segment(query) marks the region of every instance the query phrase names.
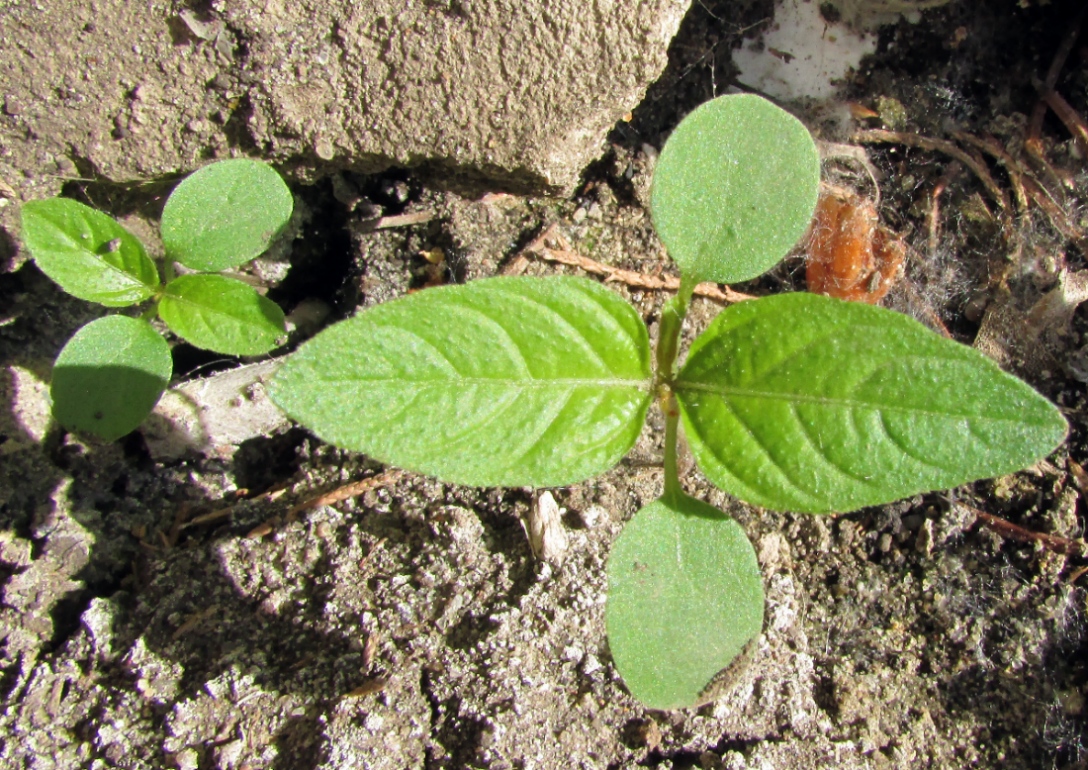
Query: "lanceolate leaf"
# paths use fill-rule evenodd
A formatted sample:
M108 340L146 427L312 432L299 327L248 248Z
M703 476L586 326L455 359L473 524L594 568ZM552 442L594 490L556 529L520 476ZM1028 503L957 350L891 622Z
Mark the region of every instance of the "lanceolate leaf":
M194 274L179 277L167 285L158 309L159 315L175 333L198 347L231 355L258 355L271 351L285 334L284 313L275 303L262 296L253 288L239 281L219 275Z
M1009 375L977 351L934 334L911 319L892 311L796 292L743 303L727 308L694 343L676 384L684 427L699 467L714 484L745 501L774 509L816 513L850 510L1021 469L1051 451L1065 436L1067 424L1056 408L1026 384Z
M817 199L820 169L816 147L804 124L760 96L746 95L721 96L698 107L674 130L663 149L654 172L651 207L655 228L670 254L690 280L734 282L754 278L774 266L800 238L811 220Z
M214 272L241 265L264 252L290 219L293 207L292 195L278 173L265 163L247 159L232 159L211 164L190 175L175 188L164 207L161 225L163 241L168 257L196 270Z
M54 415L59 423L69 429L89 432L111 441L131 432L147 417L163 392L172 374L172 362L169 347L163 338L144 320L115 315L93 321L80 329L63 348L54 365L51 387Z
M614 465L632 445L641 428L650 398L649 348L645 326L634 310L617 295L592 281L573 278L493 278L458 286L432 288L367 310L322 332L290 358L272 382L271 397L290 415L328 441L401 467L428 473L448 481L481 486L551 486L578 482Z
M608 640L613 659L631 693L647 707L659 709L683 708L699 704L708 685L762 630L764 602L761 573L751 544L739 524L715 508L682 495L674 501L657 500L636 513L615 542L608 563L609 588L606 612Z
M131 305L150 298L158 288L159 278L155 265L147 255L142 244L111 217L73 200L61 198L27 202L22 209L22 238L40 269L68 293L81 299L115 307Z

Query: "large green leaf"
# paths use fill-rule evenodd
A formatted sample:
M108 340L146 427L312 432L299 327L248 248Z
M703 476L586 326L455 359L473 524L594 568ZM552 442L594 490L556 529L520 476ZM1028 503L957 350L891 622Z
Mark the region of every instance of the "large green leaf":
M667 141L655 166L650 208L656 229L668 252L690 280L697 281L738 282L756 277L778 263L805 232L816 205L820 172L817 149L807 129L797 119L761 97L746 94L722 96L698 107L679 124Z
M552 486L578 482L614 465L631 446L639 433L650 398L649 350L646 327L631 307L612 291L584 278L489 278L461 286L432 288L364 311L322 332L291 357L272 382L271 396L286 412L329 442L368 454L381 461L459 483L483 486Z
M22 239L40 269L67 292L75 297L113 307L132 305L150 298L159 287L159 277L155 266L140 242L111 217L71 199L54 198L25 203L21 212Z
M168 383L172 373L172 362L169 346L147 321L115 315L95 320L82 327L65 345L54 364L51 387L54 417L67 429L90 432L110 442L137 428L151 411Z
M178 277L167 285L158 309L160 317L177 334L198 347L230 355L260 355L274 348L285 334L284 314L277 304L262 296L252 287L237 280L217 275L194 274Z
M740 499L774 509L817 513L849 510L1018 470L1050 452L1065 436L1067 424L1057 409L1025 383L1008 374L977 351L937 335L908 317L884 309L796 292L738 304L724 310L694 344L675 385L685 430L698 465L712 482Z
M168 257L196 270L216 272L240 265L263 253L290 220L294 198L278 173L265 163L247 159L232 159L211 164L190 175L175 188L164 207L161 225L163 241Z
M648 707L659 709L682 708L700 704L707 686L762 630L764 602L761 574L754 550L739 524L713 507L682 495L674 500L659 499L637 512L614 543L608 565L609 586L606 613L608 640L613 659L631 693Z

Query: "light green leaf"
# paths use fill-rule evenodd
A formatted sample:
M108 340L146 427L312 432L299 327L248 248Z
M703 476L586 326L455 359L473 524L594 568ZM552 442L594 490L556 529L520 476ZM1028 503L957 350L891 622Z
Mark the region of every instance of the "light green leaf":
M714 507L682 495L676 500L659 499L637 512L614 543L608 565L609 586L606 613L608 643L615 663L630 692L647 707L658 709L686 708L706 701L706 688L762 630L764 602L761 574L754 550L739 524Z
M172 361L169 347L163 338L144 320L115 315L95 320L82 327L68 342L58 356L54 365L51 387L54 416L60 424L71 430L90 432L110 442L136 429L153 409L171 377Z
M712 482L740 499L773 509L815 513L847 511L1018 470L1046 455L1064 439L1068 425L1055 407L1025 383L1006 373L979 352L937 335L906 316L879 308L796 292L738 304L724 310L694 344L675 385L685 430L698 465Z
M159 277L155 266L140 242L111 217L71 199L54 198L26 203L21 210L22 239L40 269L68 293L81 299L113 307L132 305L150 298L159 287Z
M462 484L485 486L551 486L579 482L614 465L637 439L650 398L649 347L645 325L629 305L607 288L582 278L492 278L464 285L429 289L367 310L320 333L290 358L272 381L271 398L290 415L329 442L367 454L383 462Z
M163 241L168 257L196 270L216 272L240 265L262 254L291 219L293 197L278 173L265 163L246 159L234 159L217 162L198 170L179 184L169 197L163 211L161 226Z
M275 303L262 296L252 287L237 280L217 275L194 274L178 277L167 285L158 309L160 317L174 332L197 347L231 355L260 355L274 348L285 334L284 313Z
M651 211L654 225L667 250L690 280L699 281L737 282L754 278L777 264L804 233L812 216L817 199L820 171L817 149L808 131L797 119L761 97L746 94L722 96L701 105L683 120L668 139L655 167L651 197Z

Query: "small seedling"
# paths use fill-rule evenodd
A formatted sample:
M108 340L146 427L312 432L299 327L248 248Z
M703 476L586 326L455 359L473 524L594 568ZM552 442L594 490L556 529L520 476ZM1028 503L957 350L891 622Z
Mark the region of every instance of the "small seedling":
M106 316L84 325L68 342L55 360L51 388L54 416L65 428L92 433L111 441L137 428L152 410L172 377L172 360L168 344L149 322L157 314L170 330L197 347L229 355L260 355L273 349L286 333L282 310L244 282L213 273L238 266L263 253L291 219L293 197L276 171L264 163L243 159L216 162L192 174L175 188L165 204L161 224L167 281L162 284L157 267L140 242L111 217L71 199L59 198L28 202L22 209L22 238L38 267L72 296L111 307L133 306L149 300L154 304L140 317ZM197 272L174 277L174 262Z
M750 280L775 265L804 234L818 197L819 163L812 137L799 121L760 97L745 95L719 98L698 108L677 127L658 158L650 207L657 231L683 274L679 293L662 309L654 367L646 324L620 297L598 283L574 277L500 277L423 291L364 311L320 333L291 356L272 381L271 396L287 413L332 443L451 482L479 486L557 486L578 483L615 465L636 441L651 401L658 400L665 417L664 493L629 521L609 556L606 620L611 654L631 693L650 708L690 707L711 697L713 681L762 631L763 583L753 548L739 524L722 512L683 493L677 471L677 437L681 424L698 465L710 481L741 500L771 509L816 513L848 511L1020 469L1052 450L1066 436L1067 424L1054 405L978 352L932 333L914 320L891 311L801 292L742 302L725 309L693 343L682 366L677 366L680 332L696 282Z

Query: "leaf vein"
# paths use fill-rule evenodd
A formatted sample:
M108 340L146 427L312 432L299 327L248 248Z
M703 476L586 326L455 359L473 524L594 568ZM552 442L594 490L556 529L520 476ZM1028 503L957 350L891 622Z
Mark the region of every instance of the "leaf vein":
M583 331L573 324L562 314L545 303L523 294L500 290L500 292L534 306L541 308L549 314L557 318L568 331L567 336L578 341L583 349L590 353L602 370L611 373L611 368L600 354L593 346ZM601 310L598 304L596 309Z
M789 403L790 413L797 422L799 430L818 457L825 462L827 466L853 481L864 484L869 484L865 478L849 471L834 461L826 452L816 439L798 412L796 403Z
M876 412L879 418L880 427L891 443L905 455L913 460L926 467L943 473L947 472L947 469L923 459L915 452L911 450L903 440L895 435L891 430L887 422L884 411L878 409Z
M722 399L723 404L753 440L758 448L774 468L778 470L782 478L792 487L803 496L812 499L814 494L807 490L787 473L785 469L772 454L764 441L741 416L739 412L727 399ZM715 456L726 468L730 467L723 457L712 449ZM743 478L731 470L732 474L739 478Z

